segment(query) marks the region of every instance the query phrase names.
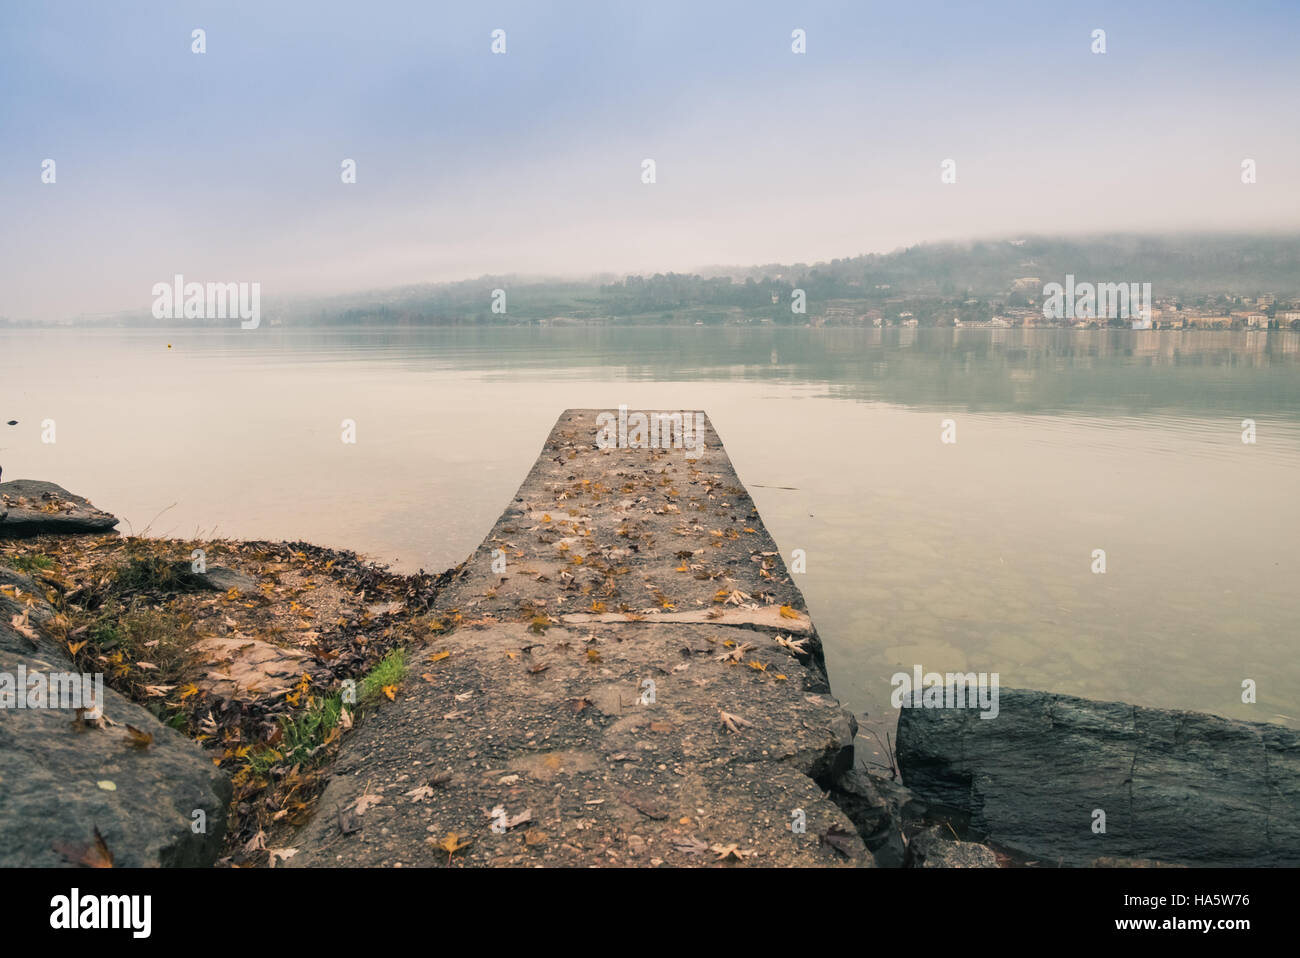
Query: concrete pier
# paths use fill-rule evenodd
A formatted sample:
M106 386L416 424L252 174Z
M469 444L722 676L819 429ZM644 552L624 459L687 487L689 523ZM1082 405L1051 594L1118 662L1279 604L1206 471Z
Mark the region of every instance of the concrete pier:
M513 500L407 643L410 672L398 691L347 739L313 820L304 828L290 866L589 865L865 866L873 862L852 824L821 789L852 763L853 721L830 694L819 640L801 595L706 416L698 457L681 448L603 446L598 409L563 412Z

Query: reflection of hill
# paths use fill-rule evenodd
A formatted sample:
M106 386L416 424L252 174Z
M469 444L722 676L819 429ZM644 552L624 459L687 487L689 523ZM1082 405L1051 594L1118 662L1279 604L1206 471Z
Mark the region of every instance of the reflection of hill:
M1049 413L1068 411L1108 415L1170 411L1182 415L1220 414L1238 418L1266 416L1300 420L1300 332L1071 330L834 329L634 328L589 327L569 329L463 329L432 331L393 330L384 340L418 361L431 357L459 369L478 369L505 379L542 371L555 378L681 381L767 379L832 386L837 396L910 405ZM293 334L340 346L340 334L303 331ZM373 348L375 330L364 335Z

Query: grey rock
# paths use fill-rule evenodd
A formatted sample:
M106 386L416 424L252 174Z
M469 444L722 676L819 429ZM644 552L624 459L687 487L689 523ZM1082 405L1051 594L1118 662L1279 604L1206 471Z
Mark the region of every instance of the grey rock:
M998 864L995 852L979 843L955 840L944 825L935 825L915 835L908 845L908 866L922 868L997 868Z
M900 784L871 774L862 768L856 766L837 778L830 792L832 798L854 823L880 867L903 867L907 848L903 836L907 823L924 812L924 806L914 801L909 790Z
M1300 733L1277 725L1236 721L1197 712L1159 710L1027 690L1001 690L998 718L982 720L975 709L927 709L904 706L899 719L897 755L906 785L926 800L952 806L971 814L970 827L994 841L1048 861L1083 866L1100 857L1154 858L1173 863L1226 866L1300 865ZM1105 812L1105 833L1093 832L1094 810Z
M50 533L89 533L110 531L119 523L117 518L97 508L84 498L73 494L54 483L35 480L14 480L0 483L0 538L17 538Z
M251 594L257 592L259 583L253 578L237 571L217 566L209 566L206 572L196 576L196 581L206 587L215 591L225 592L233 588L243 594Z
M1182 868L1188 866L1159 861L1154 859L1122 858L1104 856L1098 858L1091 863L1091 867L1096 868Z
M855 716L846 709L840 708L830 722L830 731L836 742L827 752L824 764L812 770L812 777L820 782L832 782L852 769L855 755L854 742L858 726Z
M93 845L97 829L118 867L165 866L201 866L213 864L220 851L232 784L192 742L116 692L103 687L103 715L115 725L77 728L72 708L14 708L6 696L0 706L0 868L70 866L77 850ZM45 676L73 672L68 654L36 627L38 640L35 644L11 625L11 616L22 613L20 604L0 594L0 692L13 693L20 669ZM130 748L126 724L152 735L153 742L145 749ZM28 611L28 621L40 624L52 611L39 599ZM206 832L197 833L192 829L196 809L206 817ZM22 579L7 570L0 570L0 580Z

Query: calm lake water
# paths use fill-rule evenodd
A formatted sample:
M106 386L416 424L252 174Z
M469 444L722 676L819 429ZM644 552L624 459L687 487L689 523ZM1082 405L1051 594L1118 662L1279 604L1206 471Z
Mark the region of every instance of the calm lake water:
M3 477L52 479L124 518L122 529L158 535L301 539L361 551L406 571L454 566L482 539L523 478L559 412L568 407L699 408L707 411L784 555L804 548L808 572L797 578L825 641L833 691L854 710L888 717L889 677L899 670L999 672L1001 683L1300 726L1300 658L1295 654L1300 565L1300 333L1019 330L519 329L482 330L0 331L0 424ZM1241 704L1242 680L1258 682L1258 703ZM356 420L357 444L340 442L341 420ZM955 419L957 443L941 443L941 421ZM1242 419L1256 421L1257 443L1242 443ZM1107 574L1092 574L1094 549L1105 549ZM56 443L40 442L44 419L56 420Z

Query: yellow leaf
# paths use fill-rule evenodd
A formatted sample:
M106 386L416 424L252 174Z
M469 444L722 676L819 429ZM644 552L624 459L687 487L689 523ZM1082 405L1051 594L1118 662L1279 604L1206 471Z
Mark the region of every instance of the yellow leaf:
M438 843L438 847L442 849L448 853L449 857L457 852L474 844L472 839L462 842L459 835L454 832L450 832Z
M189 683L182 687L180 697L182 701L194 695L198 694L199 690L193 683Z
M395 694L397 687L396 685L388 685L381 688L381 690L386 697L390 700L395 700Z
M429 662L436 662L447 658L452 654L447 650L443 650L436 653L430 657Z
M781 605L779 611L781 617L792 619L798 619L799 615L793 608L788 605Z

